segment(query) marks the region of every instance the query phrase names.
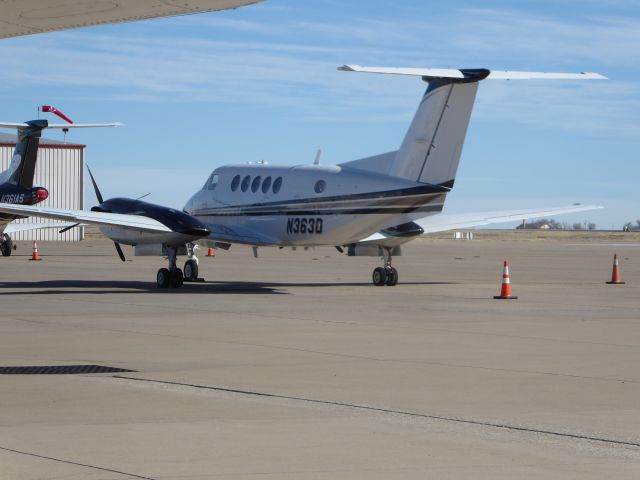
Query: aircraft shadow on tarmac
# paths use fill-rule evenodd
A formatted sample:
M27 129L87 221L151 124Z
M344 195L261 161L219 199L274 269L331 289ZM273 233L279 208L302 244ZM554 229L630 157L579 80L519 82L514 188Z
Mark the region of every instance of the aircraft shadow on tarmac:
M371 288L371 284L367 282L320 282L312 283L272 282L216 281L185 283L183 288L177 289L159 289L153 282L131 281L79 280L50 280L37 282L0 282L0 296L21 295L31 295L106 294L116 293L121 294L171 294L175 295L186 294L263 294L286 295L292 294L282 289L293 287L314 288L323 287L364 287ZM442 285L455 284L455 282L404 282L403 285ZM1 291L8 288L12 291Z

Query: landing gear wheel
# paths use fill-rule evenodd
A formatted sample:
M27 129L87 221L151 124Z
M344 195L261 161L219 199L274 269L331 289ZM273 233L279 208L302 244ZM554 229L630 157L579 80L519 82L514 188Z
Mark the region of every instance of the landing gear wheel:
M183 286L184 277L181 269L177 268L172 272L171 273L171 287L175 288L179 288Z
M393 267L389 267L386 272L386 285L389 286L395 286L398 282L398 273L397 269Z
M160 288L168 288L171 281L171 276L170 271L166 268L162 268L158 270L157 275L157 286Z
M4 241L0 244L0 250L2 254L2 256L10 256L12 252L13 248L13 243L11 239Z
M185 262L184 267L184 281L196 281L198 278L198 264L195 260L191 259Z
M384 268L382 267L378 267L373 270L373 275L372 277L374 285L379 286L383 286L386 284L387 278L387 274Z

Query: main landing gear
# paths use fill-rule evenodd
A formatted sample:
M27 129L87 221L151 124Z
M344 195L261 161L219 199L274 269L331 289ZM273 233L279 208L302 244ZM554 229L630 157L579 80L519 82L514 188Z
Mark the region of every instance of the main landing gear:
M13 242L10 237L6 234L2 234L1 238L0 247L0 251L3 257L4 256L10 256L14 248L14 246Z
M184 265L184 270L177 268L177 257L178 247L166 247L168 251L168 259L169 263L168 268L162 268L157 271L157 284L159 288L178 288L182 287L184 282L188 282L205 281L198 277L198 260L194 253L198 245L187 244L186 247L188 258Z
M391 265L392 257L391 253L392 249L391 247L383 247L383 260L384 266L375 268L372 277L374 285L379 286L395 286L398 281L398 271Z
M157 271L157 284L159 288L166 288L170 287L174 288L178 288L182 287L184 280L183 272L176 265L177 247L167 247L168 253L169 268L162 268Z

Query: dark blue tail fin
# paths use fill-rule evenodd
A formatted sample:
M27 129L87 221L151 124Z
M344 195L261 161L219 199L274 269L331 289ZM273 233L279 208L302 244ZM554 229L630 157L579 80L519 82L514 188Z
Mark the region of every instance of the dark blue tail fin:
M18 138L12 159L8 169L0 174L0 183L8 183L19 186L29 188L33 187L33 182L40 138L42 130L48 126L47 120L34 120L25 122L26 126L17 128Z

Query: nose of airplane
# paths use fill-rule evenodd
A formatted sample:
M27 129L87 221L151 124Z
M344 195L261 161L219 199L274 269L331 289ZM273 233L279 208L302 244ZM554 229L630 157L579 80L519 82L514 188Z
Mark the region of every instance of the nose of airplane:
M177 223L181 226L176 230L180 233L197 237L205 237L209 235L210 231L208 227L203 223L199 220L185 213L181 212L181 221Z
M205 237L210 234L210 230L206 226L203 225L199 226L189 226L179 229L179 233L192 236L199 237Z

